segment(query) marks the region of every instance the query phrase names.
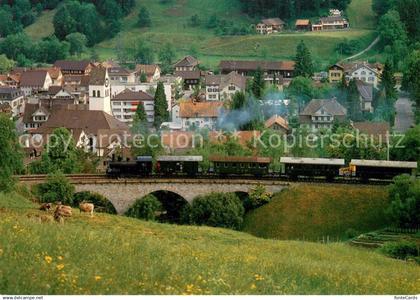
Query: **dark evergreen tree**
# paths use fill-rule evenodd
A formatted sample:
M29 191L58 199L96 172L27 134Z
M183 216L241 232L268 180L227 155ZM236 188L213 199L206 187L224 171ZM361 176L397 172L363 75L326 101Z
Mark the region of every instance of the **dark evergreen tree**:
M146 7L142 6L140 9L138 17L138 23L139 27L150 27L152 23L151 20L149 12Z
M311 77L313 75L314 69L310 51L309 50L306 46L302 39L301 41L298 45L296 50L295 65L295 76Z
M135 114L133 118L132 131L134 134L139 133L147 133L148 131L148 124L147 115L144 108L144 103L140 102L137 107Z
M162 82L159 82L156 89L154 101L155 102L154 115L154 124L155 128L159 129L160 125L164 122L168 122L169 118L168 106L164 89L164 86Z
M395 87L396 83L396 81L394 75L394 71L393 69L390 61L387 61L384 67L384 69L381 76L381 89L383 89L385 93L386 98L390 101L396 100L397 96L397 91Z
M353 121L361 121L362 117L361 111L361 107L360 98L355 79L351 79L348 85L347 92L347 99L346 97L347 109L348 117Z
M263 95L265 87L265 83L263 71L259 68L258 68L254 74L251 87L252 93L257 99L261 99Z

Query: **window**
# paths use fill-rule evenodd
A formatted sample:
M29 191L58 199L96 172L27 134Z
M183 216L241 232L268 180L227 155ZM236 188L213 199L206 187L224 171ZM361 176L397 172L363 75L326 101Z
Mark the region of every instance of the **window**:
M370 77L369 76L368 81L373 82L374 81L374 77Z
M233 85L230 85L229 87L229 91L235 91L236 89L237 88Z
M100 90L98 90L97 93L97 97L101 97L100 94Z
M92 96L95 97L96 97L96 91L94 89L93 91L92 94L93 92Z

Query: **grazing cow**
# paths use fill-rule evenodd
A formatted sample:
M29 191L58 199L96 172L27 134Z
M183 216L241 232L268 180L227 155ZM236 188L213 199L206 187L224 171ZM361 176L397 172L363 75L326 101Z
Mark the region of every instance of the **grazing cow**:
M94 208L94 204L90 203L81 202L79 206L80 212L83 212L90 213L91 217L93 216Z
M72 208L69 206L65 206L60 203L62 202L58 202L57 206L54 212L54 218L57 222L62 223L64 222L64 217L71 217L72 215Z
M44 211L48 211L50 210L52 206L51 203L45 203L41 205L39 209L39 210Z

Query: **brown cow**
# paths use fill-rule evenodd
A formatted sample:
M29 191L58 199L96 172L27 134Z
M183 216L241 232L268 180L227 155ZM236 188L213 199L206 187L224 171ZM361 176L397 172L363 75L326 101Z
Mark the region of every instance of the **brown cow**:
M44 211L49 211L51 209L52 205L51 203L45 203L40 206L39 210Z
M72 208L69 206L65 206L60 203L62 202L58 202L57 206L54 212L54 218L57 222L62 223L64 222L64 217L71 217L72 215Z
M90 213L91 217L93 216L94 208L94 204L90 203L87 203L83 202L79 204L79 208L80 212L83 212Z

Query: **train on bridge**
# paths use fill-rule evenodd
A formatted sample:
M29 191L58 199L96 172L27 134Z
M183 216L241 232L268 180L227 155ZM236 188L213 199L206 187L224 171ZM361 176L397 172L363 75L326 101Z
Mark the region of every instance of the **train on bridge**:
M308 158L284 157L280 159L282 170L274 173L270 168L272 161L269 157L216 156L210 156L209 161L211 165L208 170L203 170L199 164L204 161L202 156L158 156L154 162L152 156L140 156L133 161L120 159L109 162L107 170L107 175L114 178L127 177L150 177L155 176L165 178L180 176L191 178L204 177L220 178L235 177L249 177L275 179L304 180L346 181L354 181L367 182L372 181L381 182L388 182L394 177L401 174L409 174L415 176L417 171L417 162L368 160L353 160L346 166L344 159Z

